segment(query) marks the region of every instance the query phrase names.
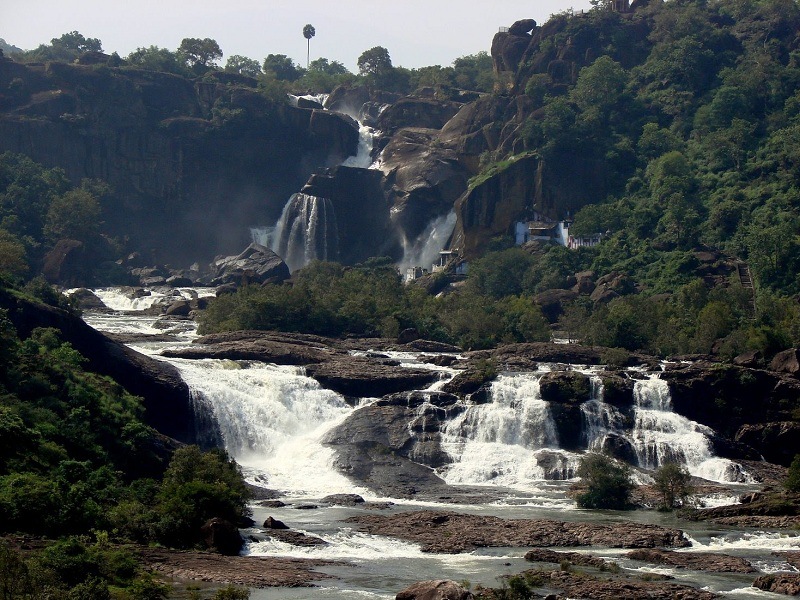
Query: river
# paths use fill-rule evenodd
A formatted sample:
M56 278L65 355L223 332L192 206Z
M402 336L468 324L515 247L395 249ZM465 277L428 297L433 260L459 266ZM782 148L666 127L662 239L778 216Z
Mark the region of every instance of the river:
M150 341L144 336L129 345L138 351L176 366L193 392L199 409L210 412L218 424L227 450L238 461L250 483L280 490L285 507L269 508L253 504L253 519L260 524L270 515L298 531L324 539L328 546L300 547L273 540L248 542L243 554L335 560L344 564L319 569L333 577L312 588L251 590L253 600L285 598L391 598L412 582L429 579L449 579L496 587L500 576L519 572L531 566L522 559L527 548L483 549L456 555L423 554L418 545L355 531L345 520L356 515L375 512L375 508L330 506L318 502L324 496L336 493L360 494L370 503L390 503L380 514L433 508L506 518L543 518L560 520L611 522L625 520L682 528L693 544L682 552L713 551L744 557L765 573L791 568L771 551L800 549L800 538L796 534L736 529L678 520L673 514L650 511L625 512L577 510L566 492L580 455L560 450L549 419L548 405L537 394L539 373L503 374L494 385L492 403L472 407L452 419L443 431L442 444L455 461L439 473L451 485L484 486L496 499L486 503L467 505L379 497L333 469L334 451L320 442L324 435L354 412L377 399L362 399L356 407L304 375L303 369L244 361L167 359L158 354L166 347L185 347L197 336L191 321L167 321L139 312L164 299L157 294L133 300L113 288L96 292L113 313L85 312L84 319L98 331L173 336L171 341ZM637 383L636 418L632 440L641 462L657 464L661 452L678 452L692 473L726 483L730 493L704 499L707 505L728 503L753 486L737 464L710 455L703 427L671 412L662 381L653 375ZM584 551L614 560L626 569L672 575L677 582L698 586L731 598L776 597L750 587L755 575L714 575L690 570L656 567L622 557L623 551L604 548L579 548ZM616 429L613 409L602 402L602 395L595 381L592 400L582 408L590 421L589 448L602 434ZM414 354L396 354L404 365L437 369L452 376L453 370L417 362ZM542 451L556 456L560 479L540 466ZM263 538L264 531L257 528L242 533ZM211 291L182 290L186 297ZM591 367L575 367L591 375Z

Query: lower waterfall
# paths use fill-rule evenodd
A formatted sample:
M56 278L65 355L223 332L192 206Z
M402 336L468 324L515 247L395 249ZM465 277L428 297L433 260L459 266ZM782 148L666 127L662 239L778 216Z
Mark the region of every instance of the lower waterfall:
M252 475L267 487L296 494L316 496L337 492L352 492L354 485L332 467L333 451L321 445L319 440L325 432L346 418L353 410L337 393L322 388L315 380L304 376L301 368L224 360L172 360L200 405L214 416L227 451Z
M403 257L398 266L403 273L406 268L419 266L430 270L432 264L438 260L440 251L444 249L456 225L457 217L455 211L441 216L429 223L425 230L414 240L403 239Z
M747 482L748 478L737 463L713 455L710 438L714 430L673 412L671 397L668 384L653 374L649 379L635 381L634 390L634 425L631 436L640 468L654 469L668 462L683 464L692 475L713 481L728 482Z
M500 375L491 385L491 403L472 406L446 424L442 430L442 447L453 459L453 464L443 469L442 475L448 484L491 484L524 488L527 483L535 480L572 478L578 462L578 456L559 449L558 438L548 403L541 399L539 380L542 373Z
M331 200L296 192L286 204L271 236L270 246L273 251L284 259L291 272L304 266L313 260L336 261L339 253L338 240L338 228L335 211Z

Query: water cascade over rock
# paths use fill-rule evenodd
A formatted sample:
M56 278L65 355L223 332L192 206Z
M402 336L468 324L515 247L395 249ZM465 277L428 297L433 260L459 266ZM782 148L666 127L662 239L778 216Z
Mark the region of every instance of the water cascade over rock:
M524 486L527 481L572 478L577 467L577 456L560 450L557 431L551 415L549 403L541 398L539 383L542 372L522 374L502 375L491 385L491 403L472 406L446 424L442 431L442 446L453 460L453 464L443 470L443 478L450 484L484 484L489 483L513 487Z
M301 192L293 195L287 203L274 230L271 248L274 252L283 258L291 271L295 271L313 260L334 261L339 259L339 234L335 211L330 199L309 195Z

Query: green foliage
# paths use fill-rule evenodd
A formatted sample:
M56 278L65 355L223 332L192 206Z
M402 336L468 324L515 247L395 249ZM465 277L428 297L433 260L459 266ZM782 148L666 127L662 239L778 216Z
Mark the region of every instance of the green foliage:
M288 56L280 54L270 54L264 59L263 70L265 74L271 74L276 80L292 82L298 80L303 74L304 70L293 62Z
M248 600L250 596L250 593L249 589L230 585L226 587L218 590L213 594L212 600Z
M784 482L784 487L791 492L800 492L800 455L795 455L795 456L787 472L787 476Z
M190 75L190 72L183 57L179 53L171 51L169 49L151 45L148 47L141 47L130 53L126 58L127 63L132 66L138 68L153 71L163 72L186 76Z
M77 31L71 31L51 40L50 45L41 45L33 50L21 53L20 58L25 61L29 62L58 61L71 62L81 54L92 51L95 52L102 52L102 45L100 40L96 38L87 38Z
M222 52L217 42L210 38L184 38L181 42L177 52L183 57L194 74L201 75L211 69L216 68L216 61L222 57Z
M663 465L657 469L654 475L655 488L659 493L661 497L661 504L659 508L665 510L671 510L677 506L681 506L685 504L689 496L693 493L693 489L690 483L691 476L686 468L676 463L671 462Z
M576 497L577 505L581 508L610 509L623 509L630 508L630 495L633 488L633 484L630 478L630 469L627 465L619 463L608 457L601 454L589 453L581 460L577 473L587 487L587 491L580 494Z
M53 199L48 210L44 230L44 236L52 242L62 239L73 239L85 242L98 232L100 224L100 205L96 197L88 191L83 189L75 189Z
M256 60L240 55L231 55L228 58L224 68L224 71L252 77L256 77L262 73L261 65Z

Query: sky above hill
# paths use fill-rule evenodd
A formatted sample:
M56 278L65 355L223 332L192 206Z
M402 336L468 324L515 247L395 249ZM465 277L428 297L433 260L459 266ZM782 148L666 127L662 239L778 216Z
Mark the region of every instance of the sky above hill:
M322 57L339 61L355 72L357 58L365 50L379 45L388 48L394 65L412 68L436 64L449 65L457 57L490 49L492 38L499 28L524 18L535 18L541 25L552 14L571 8L577 11L590 8L589 0L397 0L390 2L382 0L215 0L0 0L0 39L24 49L31 49L66 32L77 30L85 36L101 39L105 52L117 51L123 57L138 47L154 45L175 50L184 37L214 38L225 54L221 62L234 53L261 60L268 54L286 54L305 67L307 43L302 34L303 25L310 23L316 28L316 35L311 41L311 59Z

